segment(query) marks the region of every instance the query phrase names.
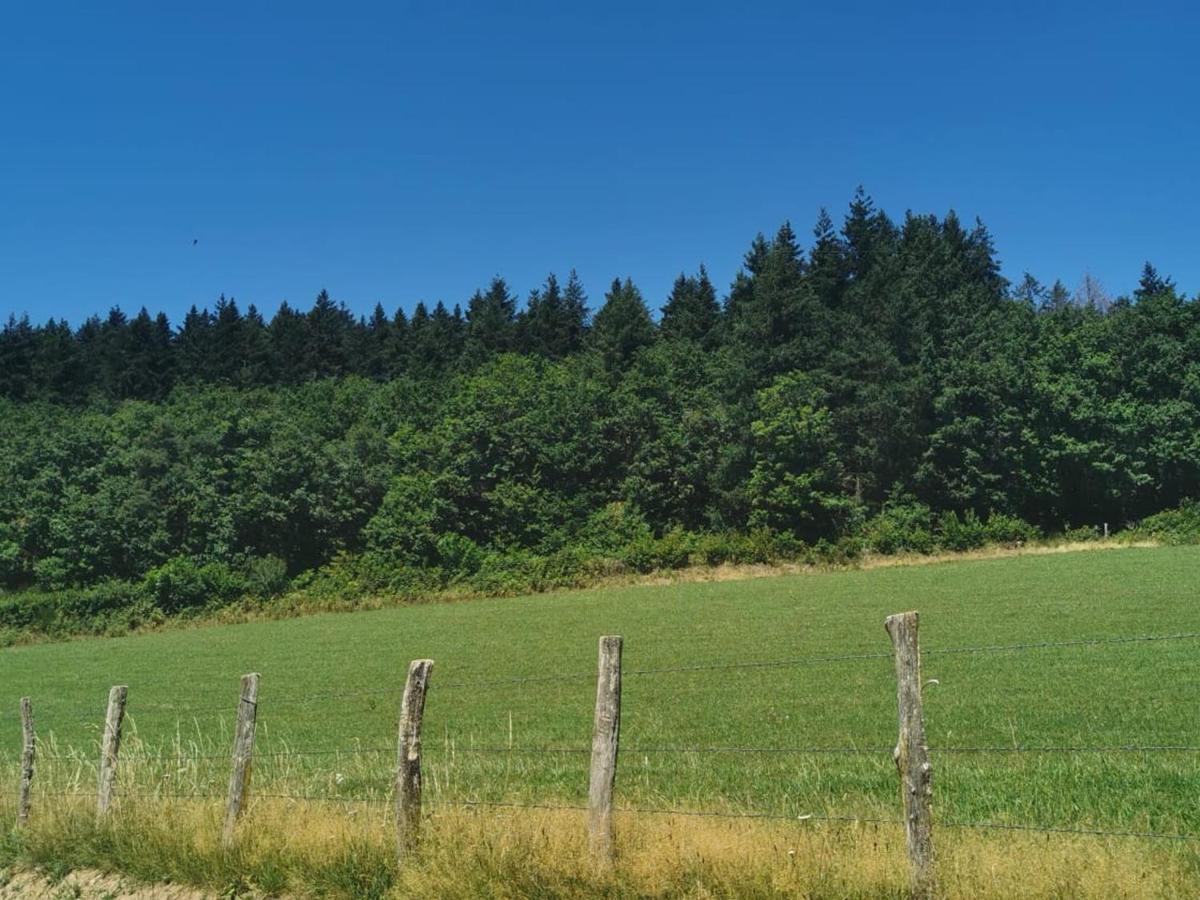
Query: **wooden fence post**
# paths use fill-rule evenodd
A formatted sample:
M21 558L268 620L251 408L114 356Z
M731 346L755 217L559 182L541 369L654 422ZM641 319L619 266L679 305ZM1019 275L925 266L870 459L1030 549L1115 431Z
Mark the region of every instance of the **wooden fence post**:
M22 726L23 744L21 762L20 785L17 819L17 827L23 827L27 824L29 813L36 752L36 738L31 698L25 697L20 699L20 710Z
M416 847L419 837L421 810L421 729L426 695L433 662L427 658L410 662L402 702L399 723L398 749L395 793L398 859L402 862Z
M936 888L933 861L932 828L932 772L925 735L921 691L920 653L918 635L919 617L916 611L889 616L886 620L885 627L893 643L897 684L899 734L894 756L901 780L908 854L910 859L912 891L916 898L933 897Z
M107 712L103 734L98 784L97 819L103 819L109 812L115 788L120 741L128 691L127 686L119 685L110 689Z
M588 803L588 823L589 843L594 857L603 864L611 864L614 853L613 799L620 730L621 662L623 641L621 636L604 636L599 639L598 673Z
M232 769L229 783L226 813L222 835L222 845L226 848L233 846L235 826L247 799L250 785L254 741L256 726L256 709L260 674L251 673L242 676L232 755Z

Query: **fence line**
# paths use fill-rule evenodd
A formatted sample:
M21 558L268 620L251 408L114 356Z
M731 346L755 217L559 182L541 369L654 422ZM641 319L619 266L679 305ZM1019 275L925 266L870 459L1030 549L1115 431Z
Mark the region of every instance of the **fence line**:
M867 755L892 754L894 746L684 746L652 746L628 745L622 747L622 752L642 754L694 754ZM1058 745L1016 746L1006 745L984 746L929 746L929 752L939 754L1017 754L1200 753L1200 745ZM486 746L429 744L429 755L513 754L518 755L540 755L587 754L592 751L589 747L517 746ZM395 746L380 746L328 748L294 748L284 747L258 751L259 758L347 756L388 754L397 752ZM122 761L168 763L207 760L229 760L230 752L202 753L123 754ZM86 762L85 754L49 754L38 752L38 759L43 761Z
M458 745L449 738L429 744L435 758L480 755L558 756L592 754L588 804L495 801L430 797L429 810L445 807L587 811L589 843L601 864L613 863L613 816L630 814L904 826L916 896L934 895L933 827L1188 841L1200 841L1200 834L1018 823L941 820L932 816L932 755L971 754L1175 754L1200 752L1200 745L1186 743L928 746L925 738L917 613L888 617L894 652L851 653L767 660L707 663L622 670L620 636L601 638L598 675L567 673L489 680L434 683L434 690L597 681L593 746ZM891 658L896 664L899 735L897 748L871 745L754 746L746 745L619 744L621 679L666 674L793 668L824 663ZM410 666L397 744L336 747L281 746L258 753L259 761L396 754L396 772L392 789L379 796L363 797L314 792L250 792L250 761L254 754L254 725L258 706L314 705L330 700L402 695L397 687L285 695L257 700L258 675L243 676L235 750L228 752L158 752L119 756L126 688L112 688L95 788L100 819L107 816L120 788L132 790L124 802L152 799L227 801L223 842L232 847L239 812L256 799L349 804L394 804L400 858L417 846L422 822L421 717L432 661L419 659ZM647 755L694 754L893 756L901 777L906 816L898 819L807 813L698 810L648 806L623 806L614 799L618 752ZM202 760L223 760L232 765L228 795L206 792L207 778L193 780L199 790L141 790L117 774L118 764L155 763L169 765ZM1200 631L924 649L924 656L1010 652L1200 639ZM144 707L147 714L234 713L231 705ZM36 754L38 761L86 762L83 753ZM58 792L33 789L35 798L94 796L84 790ZM26 746L39 747L30 718ZM164 776L160 789L173 787Z

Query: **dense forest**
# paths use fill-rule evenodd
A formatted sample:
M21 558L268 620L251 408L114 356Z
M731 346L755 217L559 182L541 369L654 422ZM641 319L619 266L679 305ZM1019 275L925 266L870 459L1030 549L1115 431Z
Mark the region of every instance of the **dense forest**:
M284 304L270 318L222 297L211 311L192 308L178 327L144 309L130 319L118 309L78 326L11 317L0 336L0 583L5 589L0 625L47 628L54 617L163 613L326 584L342 592L417 592L463 583L484 589L559 583L596 571L824 552L934 548L1131 523L1194 498L1200 481L1200 306L1147 263L1133 297L1108 298L1089 280L1081 290L1003 279L989 232L955 217L909 214L896 223L859 191L839 228L823 211L805 247L788 224L752 241L734 282L720 294L703 269L678 277L657 318L631 280L617 280L594 305L574 272L562 283L552 275L522 303L499 277L460 308L439 304L358 318L322 291L307 313Z

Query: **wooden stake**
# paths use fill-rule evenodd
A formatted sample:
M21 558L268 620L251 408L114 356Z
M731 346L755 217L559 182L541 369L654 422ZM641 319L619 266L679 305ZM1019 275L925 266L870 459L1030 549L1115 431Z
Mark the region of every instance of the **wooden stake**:
M98 784L97 819L103 819L108 815L115 789L119 749L128 691L127 686L120 685L110 688L102 745Z
M235 826L248 797L252 768L253 748L256 726L256 712L259 677L257 673L242 675L232 756L232 768L228 791L227 807L222 836L222 846L228 848L233 846Z
M920 653L918 635L919 617L916 611L889 616L886 620L885 627L893 643L897 681L899 736L894 756L901 780L908 854L910 859L912 890L916 898L931 898L936 890L932 838L932 771L925 737L921 691Z
M598 674L588 804L588 823L589 843L593 854L600 863L611 864L614 852L613 801L620 728L621 662L623 641L621 636L603 636L599 642Z
M421 808L421 728L426 694L433 660L423 659L410 662L403 698L399 723L398 750L395 793L398 859L402 862L415 849L419 839Z
M20 710L22 726L23 744L21 763L20 786L17 819L17 827L23 827L27 824L29 813L36 752L36 738L31 698L25 697L20 700Z

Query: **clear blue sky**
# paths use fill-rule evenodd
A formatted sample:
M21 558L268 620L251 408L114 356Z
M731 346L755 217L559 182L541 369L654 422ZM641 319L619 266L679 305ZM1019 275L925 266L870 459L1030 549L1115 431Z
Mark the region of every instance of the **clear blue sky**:
M1191 295L1200 291L1200 15L1190 3L939 3L511 3L204 3L10 3L0 11L0 312L80 319L115 304L165 310L177 323L189 303L209 304L222 292L271 313L282 299L306 307L322 286L359 312L443 299L453 305L498 273L523 295L550 270L578 269L596 306L612 276L632 276L656 307L678 272L705 263L723 290L753 235L790 218L804 239L823 204L839 219L859 182L897 219L908 209L981 217L994 233L1006 274L1077 283L1088 269L1114 294L1131 290L1147 257Z

